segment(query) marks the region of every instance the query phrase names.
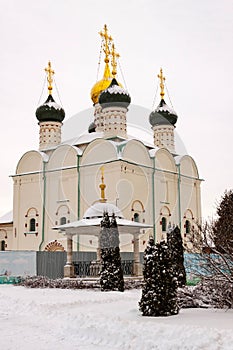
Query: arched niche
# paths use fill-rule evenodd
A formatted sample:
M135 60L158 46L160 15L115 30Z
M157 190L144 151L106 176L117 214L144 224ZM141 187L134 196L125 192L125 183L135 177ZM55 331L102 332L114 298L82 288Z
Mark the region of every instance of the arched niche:
M125 145L125 146L122 151L122 160L124 160L135 163L139 165L144 165L150 167L151 167L151 161L149 153L147 149L142 142L141 142L137 140L129 140Z
M166 149L164 148L160 148L162 149L158 149L154 154L155 160L155 168L160 170L164 170L172 173L176 173L177 171L175 162L174 158L170 152Z
M48 161L48 157L45 153L33 150L31 151L29 151L24 154L19 161L16 168L16 174L28 173L33 172L42 172L43 170L43 162L47 162Z
M81 154L81 150L74 146L66 145L60 145L50 156L47 169L50 170L63 168L70 167L74 166L75 168L77 165L77 155Z
M176 157L176 163L180 165L180 171L181 175L184 175L189 176L195 178L199 178L199 175L197 166L194 160L191 156L187 155L179 157Z
M101 163L105 164L104 163L112 161L117 160L117 150L113 142L107 140L101 139L96 139L88 145L83 153L81 161L81 166L92 164Z

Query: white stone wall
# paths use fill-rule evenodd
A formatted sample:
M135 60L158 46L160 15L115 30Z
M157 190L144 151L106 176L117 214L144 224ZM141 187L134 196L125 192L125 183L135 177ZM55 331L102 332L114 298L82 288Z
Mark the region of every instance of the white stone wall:
M140 141L132 140L119 144L103 139L97 139L88 144L81 157L79 148L66 145L59 145L56 150L50 152L49 158L43 153L34 151L26 153L21 159L18 164L14 181L14 222L12 244L11 249L20 250L38 250L40 246L43 251L50 241L57 240L66 249L66 241L62 234L51 228L60 223L60 219L64 217L71 222L78 219L78 211L81 219L86 210L96 201L100 199L101 166L104 166L104 181L106 185L106 199L120 208L125 218L155 225L156 240L160 240L163 236L161 221L164 216L167 220L167 224L178 225L181 218L181 231L184 239L185 230L184 225L185 217L194 220L201 218L200 183L196 166L192 158L187 155L176 160L167 149L158 149L151 155L148 150ZM95 251L97 247L97 237L93 236L90 231L90 236L74 237L73 249L77 250L79 243L79 250ZM133 251L133 235L125 235L121 237L121 251ZM140 251L144 250L149 237L154 231L150 229L141 233L139 237ZM28 232L28 227L31 216L35 216L37 225L36 230L37 234ZM76 167L78 154L80 158L80 168ZM44 226L44 240L42 243L42 226ZM80 196L78 196L78 184L80 184ZM43 213L43 204L45 204L45 210ZM178 198L180 192L180 204Z

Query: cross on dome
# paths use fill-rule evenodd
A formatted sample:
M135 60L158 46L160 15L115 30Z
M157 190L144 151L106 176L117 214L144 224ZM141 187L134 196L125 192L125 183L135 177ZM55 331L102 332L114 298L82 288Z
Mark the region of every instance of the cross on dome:
M52 95L53 85L52 87L53 79L53 75L55 74L54 69L53 71L51 67L51 63L49 60L48 65L49 66L45 68L45 72L47 73L48 91L48 94L51 95Z
M164 99L165 92L164 91L164 85L165 77L163 75L163 71L161 67L160 72L161 73L156 76L160 79L160 89L161 89L160 93L161 99Z
M106 24L105 23L103 31L100 31L99 33L102 38L104 42L103 44L104 46L103 50L105 54L105 63L109 63L110 47L111 41L112 43L112 38L108 33L108 29Z
M112 57L111 63L112 65L112 73L113 77L115 77L117 73L117 60L120 56L120 54L116 52L115 46L113 42L112 47L111 55Z

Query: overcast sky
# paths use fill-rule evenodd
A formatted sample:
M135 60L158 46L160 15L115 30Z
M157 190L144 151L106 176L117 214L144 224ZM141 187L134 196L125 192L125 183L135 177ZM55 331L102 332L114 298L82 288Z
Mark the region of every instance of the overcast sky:
M0 139L1 161L1 169L0 216L12 208L13 198L13 184L9 175L14 174L17 163L23 153L31 149L38 149L39 139L39 130L35 114L42 91L45 76L44 69L50 59L56 73L55 78L62 104L66 112L66 120L81 111L92 108L90 91L96 80L100 47L100 38L98 33L106 22L121 56L120 62L124 77L134 105L138 105L151 110L157 86L157 75L162 65L166 79L166 83L173 106L179 116L176 129L188 152L195 160L199 169L200 177L206 179L202 186L203 217L213 216L216 203L226 189L233 188L232 142L233 120L232 94L233 60L233 0L159 0L120 0L116 1L42 0L38 1L26 0L0 0L1 10L0 17L1 53L0 57L1 135ZM148 115L136 116L134 122L149 128ZM88 126L92 119L91 115L79 124ZM42 96L41 104L46 98L46 89ZM98 75L101 79L103 64ZM169 98L165 94L165 99L169 105ZM123 83L123 78L119 73L119 79ZM55 99L60 102L55 93Z

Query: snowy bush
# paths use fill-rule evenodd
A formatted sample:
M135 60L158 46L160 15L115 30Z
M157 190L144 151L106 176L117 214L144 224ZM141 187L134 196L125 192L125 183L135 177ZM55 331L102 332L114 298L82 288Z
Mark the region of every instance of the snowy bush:
M116 290L124 292L124 286L123 271L121 265L121 261L119 245L119 234L116 220L114 214L112 215L111 222L107 212L105 212L103 218L101 222L100 243L101 253L101 262L100 283L102 291L112 291Z
M178 314L179 310L177 299L177 279L174 275L174 272L171 260L171 255L167 245L164 241L154 244L154 239L150 238L144 253L144 267L143 271L144 281L144 285L142 291L142 296L139 305L140 310L143 316L166 316Z
M177 277L178 285L180 287L185 286L186 282L186 274L184 264L184 252L182 239L180 231L181 230L177 227L174 228L169 230L167 234L167 242L169 250L170 250L172 263L175 277Z

